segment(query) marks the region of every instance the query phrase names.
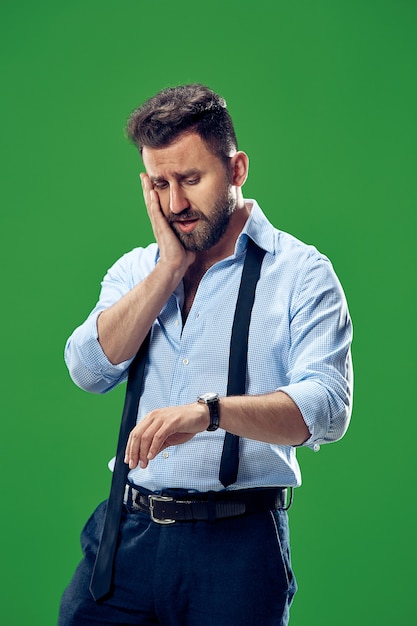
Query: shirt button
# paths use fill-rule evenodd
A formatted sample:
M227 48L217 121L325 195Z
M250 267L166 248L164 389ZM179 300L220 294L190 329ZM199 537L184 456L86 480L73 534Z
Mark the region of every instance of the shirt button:
M183 361L182 361L184 365L188 365L189 364L189 360L188 358L184 358Z
M177 318L175 321L175 326L179 326L179 321Z
M169 452L165 451L164 450L162 457L163 455L164 460L165 459L169 458Z
M320 451L320 445L318 444L314 444L313 448L314 452L316 452Z

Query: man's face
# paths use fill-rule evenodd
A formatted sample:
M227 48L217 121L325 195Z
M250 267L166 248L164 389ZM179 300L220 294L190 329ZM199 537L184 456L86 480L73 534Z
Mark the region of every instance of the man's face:
M219 242L226 230L236 205L236 197L232 186L229 181L230 176L223 161L211 152L197 133L187 133L182 135L174 142L166 147L157 149L144 147L142 153L143 162L160 200L161 207L169 223L183 245L188 250L197 252L209 249Z

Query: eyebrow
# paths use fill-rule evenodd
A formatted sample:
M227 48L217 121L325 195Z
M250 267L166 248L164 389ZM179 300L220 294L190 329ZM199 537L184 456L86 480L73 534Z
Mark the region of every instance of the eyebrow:
M196 168L192 168L182 172L174 172L174 177L178 180L185 180L183 179L189 178L193 176L201 176L203 172L200 170ZM150 176L150 179L153 183L162 182L166 180L164 177L160 176Z

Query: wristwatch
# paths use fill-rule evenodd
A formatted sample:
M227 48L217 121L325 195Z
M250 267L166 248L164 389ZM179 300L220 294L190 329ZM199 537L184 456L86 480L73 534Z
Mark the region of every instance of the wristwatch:
M210 392L199 395L197 399L198 402L208 405L210 417L210 423L206 430L209 431L214 431L218 429L220 416L219 415L219 395L213 392Z

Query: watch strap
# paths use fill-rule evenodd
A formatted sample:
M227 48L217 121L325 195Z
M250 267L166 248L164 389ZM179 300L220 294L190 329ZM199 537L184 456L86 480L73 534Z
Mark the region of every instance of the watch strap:
M206 430L212 432L218 429L220 420L219 409L219 398L207 402L209 410L210 418L210 423Z

